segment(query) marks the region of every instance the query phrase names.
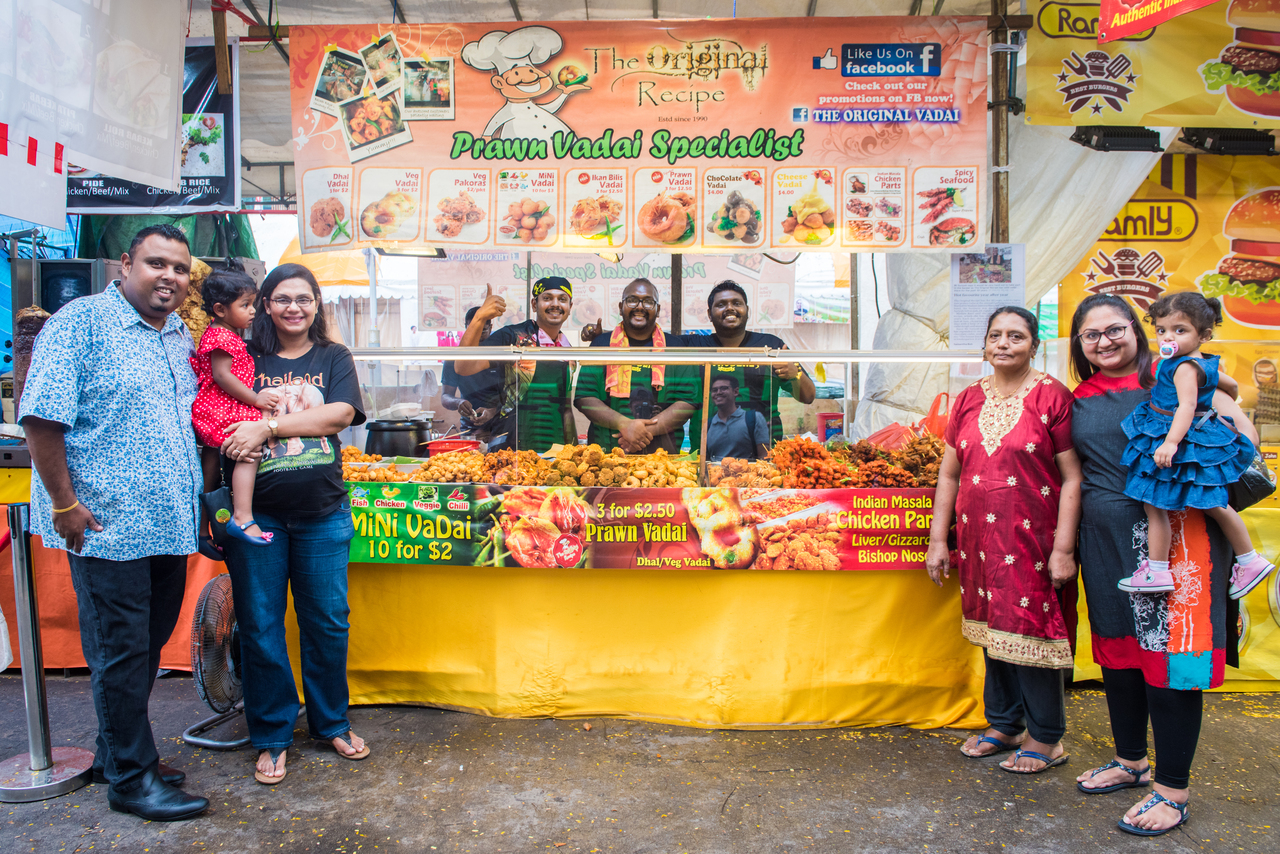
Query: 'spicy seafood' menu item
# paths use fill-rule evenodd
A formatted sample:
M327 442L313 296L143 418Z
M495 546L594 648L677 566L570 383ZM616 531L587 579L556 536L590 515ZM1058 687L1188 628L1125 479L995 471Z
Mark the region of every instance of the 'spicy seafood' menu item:
M936 247L967 246L978 242L975 223L978 219L978 169L966 167L949 169L928 167L916 169L913 177L914 187L912 216L914 224L911 245Z

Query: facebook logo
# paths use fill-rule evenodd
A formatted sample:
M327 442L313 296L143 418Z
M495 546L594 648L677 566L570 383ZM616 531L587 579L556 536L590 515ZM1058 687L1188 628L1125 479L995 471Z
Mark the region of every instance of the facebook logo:
M807 107L797 107L793 109L793 122L798 123L803 123L808 122L809 116L809 111Z

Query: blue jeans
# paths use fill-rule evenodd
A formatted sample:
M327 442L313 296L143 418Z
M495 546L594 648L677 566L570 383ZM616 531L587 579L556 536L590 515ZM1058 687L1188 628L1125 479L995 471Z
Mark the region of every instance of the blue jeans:
M148 714L148 699L157 674L162 648L172 634L180 613L185 588L187 557L167 555L120 561L90 557L67 552L77 601L82 649L91 673L91 684L98 723L95 759L115 791L123 795L141 786L143 774L157 767L159 760Z
M349 505L345 501L339 510L318 519L287 519L256 511L255 518L261 530L275 535L269 546L258 546L229 538L224 544L240 638L246 719L252 744L259 750L279 751L291 745L300 706L287 649L284 624L287 596L291 589L299 630L303 690L310 736L327 741L351 729L346 716L349 696L346 674L348 635L347 571L349 543L355 534Z

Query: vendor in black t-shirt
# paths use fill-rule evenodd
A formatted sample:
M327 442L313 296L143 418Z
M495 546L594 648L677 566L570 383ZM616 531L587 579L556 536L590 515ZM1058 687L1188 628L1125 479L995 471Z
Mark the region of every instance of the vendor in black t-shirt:
M444 361L442 369L442 405L447 409L459 412L462 432L467 433L478 430L487 436L488 430L484 429L496 417L503 387L503 375L500 369L491 367L473 376L459 376L455 370L453 361ZM475 305L466 312L464 325L469 326L480 307ZM484 324L481 341L492 334L492 320Z

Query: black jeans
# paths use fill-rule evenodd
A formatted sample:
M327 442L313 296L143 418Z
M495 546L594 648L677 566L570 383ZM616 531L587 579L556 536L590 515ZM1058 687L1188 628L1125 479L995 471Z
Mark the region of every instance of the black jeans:
M89 668L98 725L95 765L100 763L113 791L123 794L138 788L145 773L158 765L159 759L149 721L148 700L159 666L161 650L174 630L182 605L186 576L187 556L164 555L120 562L68 553L73 584L77 596L82 650Z
M1134 764L1147 758L1147 722L1150 717L1157 762L1153 775L1154 782L1179 790L1188 788L1191 766L1198 743L1203 711L1203 693L1198 690L1178 690L1153 686L1147 683L1140 669L1119 670L1102 668L1103 679L1117 756Z
M1063 670L1015 664L991 658L984 650L986 669L984 688L985 717L990 726L1008 736L1017 736L1025 729L1032 739L1047 744L1056 744L1064 736L1066 724Z

